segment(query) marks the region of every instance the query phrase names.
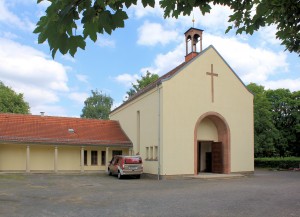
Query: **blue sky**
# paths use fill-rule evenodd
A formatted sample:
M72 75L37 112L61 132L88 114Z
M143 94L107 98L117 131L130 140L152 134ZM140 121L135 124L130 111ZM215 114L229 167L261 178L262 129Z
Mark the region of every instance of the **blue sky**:
M88 39L85 51L79 49L74 59L68 55L63 56L59 53L52 59L47 43L37 45L37 35L32 33L39 18L44 12L48 4L46 0L38 5L35 0L0 0L0 80L5 84L19 93L23 93L26 101L30 104L32 114L39 114L42 110L46 115L59 116L80 116L84 100L91 95L90 91L97 89L110 96L114 99L114 106L120 105L132 83L147 71L161 75L166 73L184 61L185 52L184 37L184 32L192 26L192 17L179 17L179 19L163 19L163 12L158 6L158 0L156 0L156 8L143 8L140 3L128 10L129 19L125 23L125 28L118 29L110 35L99 35L96 44ZM196 8L194 14L196 28L204 29L203 38L203 48L212 44L240 77L245 84L252 82L262 85L269 89L288 88L292 91L300 91L300 58L294 53L284 52L284 48L275 37L276 28L272 26L261 29L252 36L246 35L236 36L233 31L228 34L224 33L228 25L227 20L231 12L229 8L220 6L213 6L212 13L203 17Z

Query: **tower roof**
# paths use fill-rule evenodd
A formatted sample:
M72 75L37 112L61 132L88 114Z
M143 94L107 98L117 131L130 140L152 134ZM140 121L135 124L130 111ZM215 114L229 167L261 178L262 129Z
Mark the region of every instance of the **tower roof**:
M192 30L200 31L204 31L204 30L192 27L188 29L184 34L185 34Z

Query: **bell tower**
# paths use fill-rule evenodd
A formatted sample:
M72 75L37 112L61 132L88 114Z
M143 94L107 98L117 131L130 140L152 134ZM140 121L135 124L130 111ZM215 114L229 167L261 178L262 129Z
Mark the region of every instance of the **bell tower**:
M186 62L190 60L199 54L202 50L202 36L203 30L192 27L184 33L185 35L186 49L186 53L185 60Z

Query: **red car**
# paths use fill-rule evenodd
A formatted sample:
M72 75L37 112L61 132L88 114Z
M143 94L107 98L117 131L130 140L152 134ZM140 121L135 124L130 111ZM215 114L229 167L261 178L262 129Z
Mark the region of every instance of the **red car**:
M139 179L141 175L143 172L143 165L142 158L139 156L129 156L119 155L115 155L112 160L111 160L107 170L109 175L117 175L118 179L121 179L123 175L124 176L134 176Z

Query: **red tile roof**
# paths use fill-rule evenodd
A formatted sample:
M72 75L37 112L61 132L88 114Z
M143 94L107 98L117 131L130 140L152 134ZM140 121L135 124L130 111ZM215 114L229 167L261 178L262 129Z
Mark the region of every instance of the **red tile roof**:
M132 143L125 133L122 129L118 121L108 120L83 119L79 118L60 117L44 116L30 115L14 114L0 113L0 142L10 142L33 143L60 144L85 145L119 146L132 147Z

